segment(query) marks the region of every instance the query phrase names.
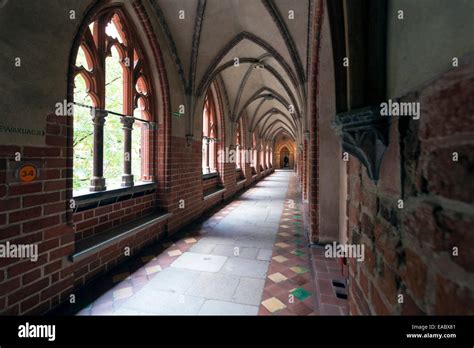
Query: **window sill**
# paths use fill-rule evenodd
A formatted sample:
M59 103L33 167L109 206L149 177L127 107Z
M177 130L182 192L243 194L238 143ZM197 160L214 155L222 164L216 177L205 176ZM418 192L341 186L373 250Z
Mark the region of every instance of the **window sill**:
M76 249L74 254L69 257L70 261L75 262L79 261L106 248L107 247L116 243L139 232L153 224L169 219L173 215L170 213L153 213L153 214L137 219L131 222L114 228L104 233L88 238L82 240L76 243Z
M73 198L75 202L76 208L73 212L78 212L120 202L127 199L134 198L150 194L156 191L156 183L139 182L132 187L121 188L123 187L109 189L105 191L95 192L87 192L74 196Z
M213 178L218 177L218 172L216 171L217 172L213 172L205 174L202 175L202 180L208 180Z
M212 191L212 192L205 193L203 196L203 200L205 201L219 195L220 194L222 194L227 191L226 190L225 188L217 188L217 189Z

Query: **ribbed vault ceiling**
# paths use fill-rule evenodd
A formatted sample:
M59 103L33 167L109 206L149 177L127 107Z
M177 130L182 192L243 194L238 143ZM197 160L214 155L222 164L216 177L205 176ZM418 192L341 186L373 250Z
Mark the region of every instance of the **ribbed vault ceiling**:
M306 106L305 82L306 78L309 16L309 0L151 0L159 17L177 66L186 94L196 100L203 96L211 82L217 77L225 87L231 113L230 117L232 121L236 121L243 115L248 115L247 124L250 131L256 130L259 136L271 140L284 133L296 140L301 131L301 122ZM289 11L294 11L294 20L289 19ZM185 19L179 19L180 11L184 11ZM234 66L235 58L239 58L239 67Z

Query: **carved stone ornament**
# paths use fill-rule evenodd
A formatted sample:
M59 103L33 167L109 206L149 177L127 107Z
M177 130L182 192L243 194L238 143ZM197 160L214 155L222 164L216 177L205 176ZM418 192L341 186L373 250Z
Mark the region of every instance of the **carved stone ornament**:
M372 106L364 108L352 110L348 112L337 114L335 119L332 123L332 127L340 137L343 150L358 158L367 169L368 177L376 183L379 178L380 169L383 157L389 143L389 130L391 122L391 118L387 116L381 116L379 106Z
M92 121L94 125L100 126L104 126L108 112L105 110L100 109L96 108L92 108L90 111L90 113L92 117Z
M132 117L126 116L122 116L120 120L123 127L122 129L127 130L133 130L133 125L135 121L136 120Z
M193 134L186 134L186 141L187 147L190 147L191 146L193 141L193 136L194 138Z

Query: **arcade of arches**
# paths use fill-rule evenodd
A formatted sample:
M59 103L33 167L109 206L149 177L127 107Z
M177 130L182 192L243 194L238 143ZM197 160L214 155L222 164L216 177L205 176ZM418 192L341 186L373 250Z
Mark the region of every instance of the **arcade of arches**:
M474 128L472 123L474 86L473 1L433 2L428 8L416 0L114 0L51 0L48 7L39 2L6 1L0 6L1 76L0 167L0 243L14 245L32 243L38 246L38 262L10 257L0 258L0 313L14 315L56 313L85 314L244 314L279 315L474 314L473 203ZM386 102L413 103L420 106L419 117L381 117L379 105ZM347 253L327 255L334 242L349 247ZM17 176L24 164L36 169L29 180ZM71 293L77 297L74 305L69 302Z

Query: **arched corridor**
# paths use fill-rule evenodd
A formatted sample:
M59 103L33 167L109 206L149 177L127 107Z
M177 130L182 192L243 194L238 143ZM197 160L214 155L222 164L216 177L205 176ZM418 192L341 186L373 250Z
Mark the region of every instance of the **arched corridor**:
M187 233L147 250L135 259L120 266L117 270L88 290L88 303L80 302L75 309L68 310L71 314L86 315L148 315L152 314L159 315L246 315L269 314L285 309L281 313L301 315L319 314L320 309L316 297L315 286L311 271L310 258L304 239L301 212L299 208L296 176L288 171L277 171L207 218L193 225ZM287 304L286 297L293 292L298 300ZM327 304L326 314L333 314L335 306ZM105 294L103 288L110 288ZM333 302L338 300L333 294ZM76 308L84 308L75 313ZM341 309L345 302L340 301Z
M341 315L474 315L473 211L474 83L474 1L463 1L349 0L61 0L25 1L0 1L0 96L0 315L287 315L310 316Z
M308 251L304 235L300 196L296 175L290 171L276 170L274 174L266 178L228 204L222 206L212 214L195 223L186 233L149 248L108 275L87 288L87 295L74 307L64 306L57 309L55 313L85 315L264 315L276 313L283 315L337 315L348 314L347 302L337 296L348 295L344 288L334 286L332 282L343 284L345 279L337 272L337 263L329 261L324 267L332 279L316 279L312 269L312 257L322 257L321 248ZM295 301L286 302L288 295L293 295Z

